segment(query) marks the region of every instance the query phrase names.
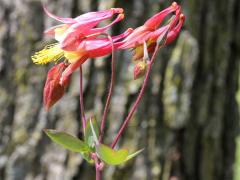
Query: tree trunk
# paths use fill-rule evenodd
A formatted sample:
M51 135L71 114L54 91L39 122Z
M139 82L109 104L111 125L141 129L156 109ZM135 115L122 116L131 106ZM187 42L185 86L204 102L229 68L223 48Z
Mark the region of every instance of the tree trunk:
M239 116L236 95L238 88L240 49L240 0L189 0L181 2L186 19L185 27L176 43L161 49L153 69L145 94L124 135L119 143L119 147L126 147L132 151L145 148L142 154L122 166L104 168L103 179L123 180L127 179L148 180L167 179L206 180L233 179L233 167L235 159L235 141L239 128ZM45 66L38 66L33 64L30 59L33 52L41 49L50 41L42 36L43 30L57 23L44 14L40 1L32 0L25 1L21 0L16 1L0 0L0 138L0 179L7 180L71 180L90 180L95 178L94 168L83 161L79 154L69 152L54 144L44 135L42 129L47 128L63 130L76 135L82 138L79 107L79 82L78 71L72 76L70 86L65 95L49 112L45 112L42 106L42 92L47 70L53 65ZM165 7L169 6L171 2L154 0L129 0L125 1L103 0L82 1L78 0L60 0L46 3L49 9L57 15L66 17L75 16L85 12L106 9L113 7L121 7L125 9L125 19L119 23L110 31L114 35L121 33L129 27L135 28L143 24L145 20ZM114 91L104 142L110 144L124 118L127 114L139 91L142 80L133 81L131 57L131 51L118 51L117 55L116 84ZM93 114L100 120L108 91L111 68L110 56L87 61L83 66L84 76L84 93L85 107L88 118Z

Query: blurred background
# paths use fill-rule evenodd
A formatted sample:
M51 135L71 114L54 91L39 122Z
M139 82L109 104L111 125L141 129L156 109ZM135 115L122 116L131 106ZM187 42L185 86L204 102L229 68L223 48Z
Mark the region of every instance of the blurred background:
M240 146L239 127L239 112L240 92L239 88L240 34L240 0L182 0L177 2L181 4L186 17L186 21L182 32L177 40L169 46L160 50L158 58L155 64L144 96L120 142L118 147L126 147L132 151L145 148L144 152L136 158L121 166L106 168L103 175L103 180L223 180L240 179ZM41 49L52 40L43 36L43 30L58 23L45 15L40 0L0 0L0 180L93 180L95 176L94 167L87 164L78 154L67 151L50 141L43 132L42 128L49 128L63 130L81 137L79 102L79 86L78 71L73 74L70 85L65 95L48 113L44 111L42 104L42 93L47 71L53 64L46 66L33 65L30 57L33 53ZM64 17L73 17L86 12L107 9L114 7L121 7L125 9L125 19L113 27L109 32L113 35L119 34L129 27L135 28L143 24L145 20L168 6L174 1L165 0L48 0L47 5L51 12ZM108 145L112 140L138 93L142 80L133 81L133 65L131 61L131 51L119 51L117 55L117 62L116 83L107 125L107 131L104 141ZM94 114L99 121L101 116L108 91L111 68L110 57L88 60L83 66L84 76L84 91L85 107L88 117Z

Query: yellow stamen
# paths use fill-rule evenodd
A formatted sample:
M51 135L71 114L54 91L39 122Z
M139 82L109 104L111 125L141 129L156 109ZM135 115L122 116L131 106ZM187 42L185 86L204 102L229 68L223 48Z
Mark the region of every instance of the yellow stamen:
M38 52L37 52L31 57L33 62L36 64L46 64L52 61L57 61L63 57L64 53L64 51L60 48L58 43L54 43L54 44L47 45L44 49Z

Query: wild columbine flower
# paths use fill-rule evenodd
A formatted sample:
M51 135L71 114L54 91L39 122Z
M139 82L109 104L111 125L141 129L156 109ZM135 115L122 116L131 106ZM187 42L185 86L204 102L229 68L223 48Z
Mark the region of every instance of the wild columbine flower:
M112 37L112 42L110 39L101 37L100 34L106 34L103 32L116 23L124 18L123 9L119 8L112 8L109 10L94 12L90 12L79 16L75 18L65 18L59 17L49 12L44 5L44 10L47 15L63 24L58 25L51 28L45 31L45 34L49 35L54 37L57 42L46 46L43 50L35 53L32 57L33 62L37 64L45 64L53 61L57 63L58 61L63 60L64 62L56 65L49 71L45 85L44 90L44 105L47 110L60 99L63 95L69 80L69 76L75 70L79 67L89 58L93 58L107 55L112 52L112 45L116 50L122 43L118 41L122 39L131 33L133 29L129 29L124 33L114 37ZM118 14L114 21L104 27L97 28L94 27L104 20L111 18L114 14Z
M109 10L102 11L96 12L90 12L79 16L75 18L65 18L59 17L51 13L44 7L46 14L51 17L58 21L64 23L53 27L45 31L45 34L53 36L58 42L53 44L48 45L42 50L36 53L32 57L33 62L37 64L45 64L54 61L56 62L61 59L65 57L69 50L73 50L72 46L73 47L78 46L80 42L86 39L93 39L105 31L105 30L124 18L123 9L119 8L113 8ZM115 20L111 23L104 27L98 28L93 28L97 25L102 21L111 18L115 14L119 14ZM75 55L72 60L68 55L68 61L71 63L76 60Z
M112 42L107 38L86 39L86 40L81 41L77 46L73 47L72 47L71 51L65 52L65 56L70 62L69 66L68 66L62 74L62 78L61 79L60 84L64 84L64 83L68 78L69 75L88 59L90 58L94 58L104 56L110 54L112 51L112 44L113 42L114 49L118 49L123 43L123 42L118 40L122 39L127 36L133 31L130 28L122 34L115 36L112 37Z
M155 15L146 21L143 26L141 26L135 29L128 37L123 40L124 44L120 47L118 48L123 49L125 49L132 48L134 52L133 59L133 61L137 62L141 61L145 61L147 60L143 58L144 56L144 51L146 54L146 52L150 54L154 51L158 38L162 36L167 30L167 35L165 39L164 45L166 45L170 43L174 40L175 40L179 33L183 24L185 17L181 12L181 8L175 1L171 6L160 12ZM174 12L175 12L175 15L163 26L159 28L158 28L163 21L165 17ZM142 65L144 64L142 63L138 64L140 65L136 65L134 73L134 77L136 78L136 73L140 66L141 72L143 72L144 72L143 67L147 67ZM144 49L144 43L146 43L146 47L147 51L145 50ZM145 74L141 73L141 76Z
M176 38L180 31L182 26L185 19L184 15L182 14L181 13L181 8L175 1L171 6L160 12L149 19L144 23L144 25L137 28L132 32L133 33L126 38L125 37L124 43L120 48L124 49L133 48L141 48L142 53L143 51L143 43L146 42L148 46L148 48L155 49L151 47L155 43L156 43L158 37L164 33L167 29L169 31L168 35L166 39L166 44L168 44L174 40ZM164 18L175 11L175 15L173 19L170 19L171 22L168 23L162 27L158 29L159 25L163 22Z

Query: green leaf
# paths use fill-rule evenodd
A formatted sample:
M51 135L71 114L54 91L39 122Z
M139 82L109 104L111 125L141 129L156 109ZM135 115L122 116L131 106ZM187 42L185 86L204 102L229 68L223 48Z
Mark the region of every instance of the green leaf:
M71 135L61 131L53 130L49 129L45 129L44 132L49 136L51 140L67 149L76 152L85 153L89 153L91 151L87 144L82 141L79 139Z
M126 149L114 150L107 146L103 144L100 144L96 146L96 150L97 154L101 160L110 165L117 165L125 162L128 156L128 150Z
M127 156L126 160L124 161L127 161L133 158L142 152L144 149L141 149Z
M86 143L90 146L88 147L92 147L92 149L95 145L95 143L93 142L97 141L97 140L99 137L99 129L96 119L93 117L91 118L87 121L85 133L85 138L84 138Z

